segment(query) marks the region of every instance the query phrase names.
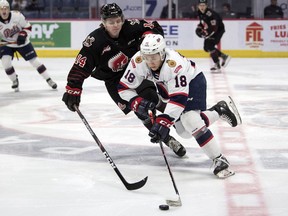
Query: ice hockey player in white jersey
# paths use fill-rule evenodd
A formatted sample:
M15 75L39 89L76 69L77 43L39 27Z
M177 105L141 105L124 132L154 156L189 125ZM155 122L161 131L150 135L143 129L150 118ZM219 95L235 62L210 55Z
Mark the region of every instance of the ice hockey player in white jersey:
M25 60L30 62L31 64L53 89L57 89L57 84L51 79L47 71L45 66L40 62L38 58L35 50L29 39L29 36L31 32L31 25L26 19L22 13L18 11L10 11L10 7L9 3L5 0L0 0L0 40L1 38L0 47L0 57L2 61L3 68L4 68L6 73L12 82L12 87L15 91L19 91L19 84L18 77L12 64L13 57L16 50Z
M227 103L224 99L211 108L207 110L206 105L206 79L203 73L197 71L196 66L194 62L184 57L177 52L166 47L164 38L160 35L155 34L151 34L146 36L141 44L140 49L132 58L119 84L118 89L120 96L125 100L129 101L131 109L144 115L148 115L148 110L152 110L155 115L154 123L149 133L151 138L151 142L156 143L163 141L168 137L171 125L175 127L177 133L182 137L187 139L194 137L199 145L207 156L213 161L214 168L213 173L220 178L226 178L235 174L233 170L229 169L230 164L226 158L221 152L219 147L212 133L208 127L213 123L219 119L225 120L233 127L242 123L241 118L231 97L228 97ZM156 85L159 93L162 99L168 102L163 113L158 114L155 110L156 105L138 96L135 90L144 79L152 80Z

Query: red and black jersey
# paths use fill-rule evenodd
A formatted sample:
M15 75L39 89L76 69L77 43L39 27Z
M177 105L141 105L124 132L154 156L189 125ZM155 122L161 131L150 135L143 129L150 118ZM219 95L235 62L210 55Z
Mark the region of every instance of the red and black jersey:
M200 22L199 24L202 28L203 29L207 31L208 35L211 35L216 34L219 32L225 32L225 29L221 16L213 10L209 8L207 8L204 14L200 12L202 11L198 10L198 15Z
M68 75L68 82L69 86L74 87L81 88L85 79L91 75L95 78L108 82L118 83L124 72L132 56L138 51L144 34L149 33L153 33L164 34L162 28L156 21L152 22L148 22L144 20L130 19L125 20L119 35L119 38L115 39L111 38L106 32L104 27L102 26L90 33L83 42L83 46L78 55Z

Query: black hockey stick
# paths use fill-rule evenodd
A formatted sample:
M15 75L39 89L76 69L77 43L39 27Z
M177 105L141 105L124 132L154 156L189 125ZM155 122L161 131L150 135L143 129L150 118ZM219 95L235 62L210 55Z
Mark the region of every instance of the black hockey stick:
M167 167L169 172L170 177L172 181L174 189L178 197L178 200L166 200L167 205L171 206L178 207L182 206L182 201L181 203L180 195L175 182L172 172L170 168L170 166L166 157L165 152L164 150L162 141L159 141L160 146L162 153L163 156ZM148 112L150 119L153 125L154 121L154 115L152 111L150 109Z
M74 108L78 114L84 124L90 133L101 150L109 163L112 167L120 179L127 189L128 190L136 190L144 186L145 185L148 178L148 176L145 177L145 178L138 182L132 183L128 183L122 175L116 166L116 165L113 161L96 135L93 131L86 119L81 112L78 107L79 106L74 105Z
M167 205L172 206L173 206L177 207L182 206L182 201L181 203L180 195L175 182L173 175L171 170L167 159L165 153L163 146L162 141L159 142L162 153L163 156L167 167L169 172L170 177L172 181L174 189L178 197L178 200L166 200Z

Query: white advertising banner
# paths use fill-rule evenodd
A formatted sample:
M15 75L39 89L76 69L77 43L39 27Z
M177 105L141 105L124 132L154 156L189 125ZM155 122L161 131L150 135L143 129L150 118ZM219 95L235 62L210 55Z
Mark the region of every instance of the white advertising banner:
M249 50L276 51L280 51L288 52L288 24L287 20L270 20L265 21L261 20L251 20L249 21L244 21L238 22L239 36L238 42L240 42L237 49L244 50L248 49ZM234 36L231 31L226 33L230 35ZM232 49L228 45L227 49ZM229 24L228 26L229 30Z

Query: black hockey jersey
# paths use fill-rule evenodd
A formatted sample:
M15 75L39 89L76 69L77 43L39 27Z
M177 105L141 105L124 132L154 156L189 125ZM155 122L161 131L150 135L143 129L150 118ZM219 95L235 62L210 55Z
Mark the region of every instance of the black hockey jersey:
M201 28L207 31L208 35L212 35L218 32L225 32L225 28L221 16L213 10L209 8L207 8L204 14L199 11L201 10L198 10L198 16L200 21L199 26L200 24Z
M78 55L68 75L68 85L71 87L81 88L85 79L91 75L95 78L107 82L118 83L124 72L132 56L138 51L144 34L149 33L157 33L164 34L162 28L156 21L152 22L148 22L144 20L132 19L126 19L119 34L119 38L113 39L108 35L103 26L100 27L89 34L83 42L83 46Z

